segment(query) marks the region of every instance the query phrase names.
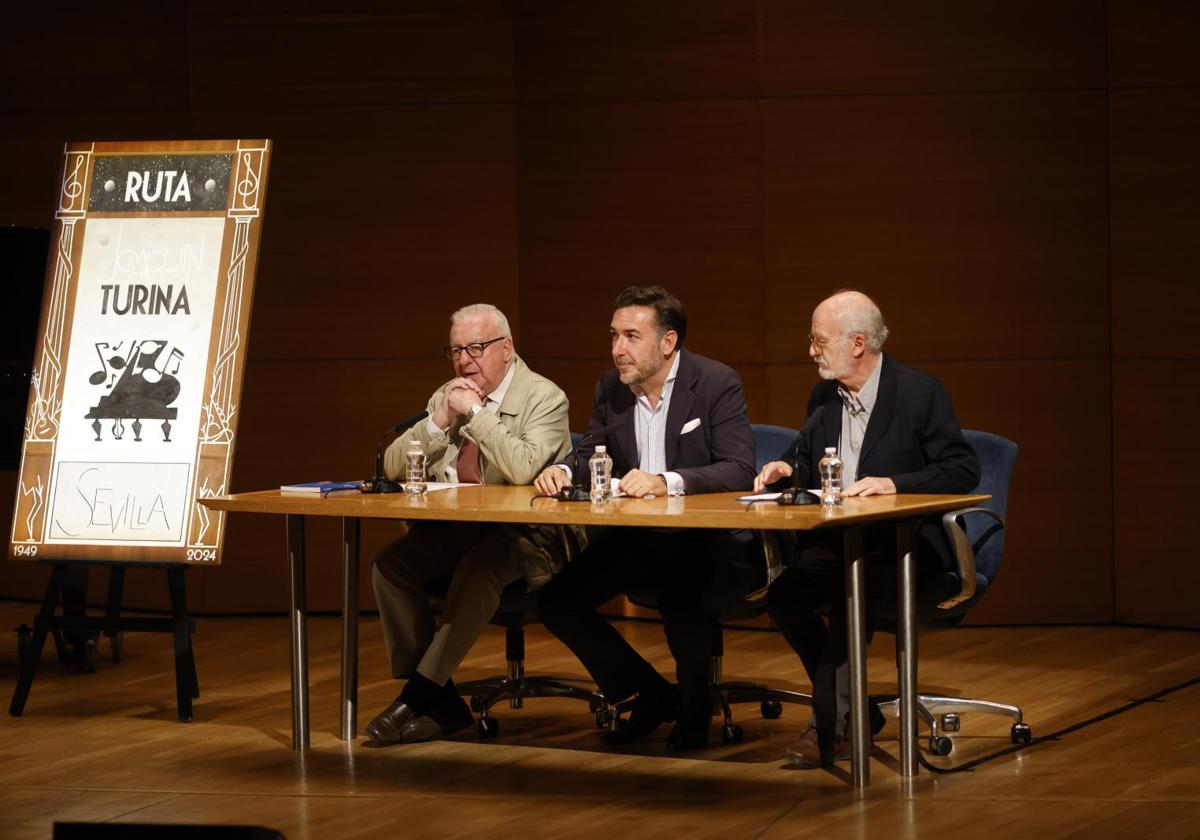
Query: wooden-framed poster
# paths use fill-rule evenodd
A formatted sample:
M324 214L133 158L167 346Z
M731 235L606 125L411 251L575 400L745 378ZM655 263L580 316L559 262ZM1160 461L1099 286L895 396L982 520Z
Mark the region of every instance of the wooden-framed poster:
M123 562L219 564L225 519L198 504L196 498L226 493L231 469L270 153L269 140L68 143L66 147L30 389L11 538L13 558Z

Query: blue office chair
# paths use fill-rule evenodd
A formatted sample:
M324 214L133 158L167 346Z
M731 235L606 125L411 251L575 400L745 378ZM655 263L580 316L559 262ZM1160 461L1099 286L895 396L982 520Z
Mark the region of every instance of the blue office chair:
M942 523L955 553L958 568L943 573L942 581L923 580L919 588L927 593L958 592L949 598L917 596L918 616L924 623L935 626L953 626L961 622L966 613L980 600L995 581L1002 561L1008 488L1018 449L1016 444L1000 436L980 431L963 430L964 437L976 452L981 465L981 480L973 493L991 495L991 500L982 506L949 512L942 517ZM918 712L930 728L929 750L938 755L949 755L953 748L952 740L941 733L959 731L961 713L976 712L1006 715L1014 720L1010 732L1013 743L1030 743L1032 732L1019 707L996 702L918 693ZM894 633L896 624L896 603L886 603L879 606L876 627ZM898 717L897 699L879 704L886 717Z

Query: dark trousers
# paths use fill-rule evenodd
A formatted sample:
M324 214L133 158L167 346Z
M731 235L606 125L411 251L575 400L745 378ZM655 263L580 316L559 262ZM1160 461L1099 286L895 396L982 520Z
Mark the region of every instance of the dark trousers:
M584 552L545 586L538 600L538 615L547 628L575 653L609 701L614 703L636 694L663 702L670 697L671 685L597 611L598 607L621 594L648 593L657 600L668 645L676 664L681 721L706 726L711 715L709 674L712 651L712 626L733 593L752 589L756 573L760 580L764 574L762 562L753 563L754 543L749 532L681 531L668 533L621 527L608 529L595 538Z
M849 699L839 696L838 672L845 674L848 650L845 573L842 533L832 532L803 535L787 569L774 581L767 595L768 613L787 641L800 657L812 684L813 717L821 740L831 743L833 738L844 733ZM868 644L877 624L876 614L881 601L896 601L897 552L894 529L890 527L866 528L863 540L866 581L866 631ZM915 544L918 581L935 579L946 561L941 552L926 540L919 538Z

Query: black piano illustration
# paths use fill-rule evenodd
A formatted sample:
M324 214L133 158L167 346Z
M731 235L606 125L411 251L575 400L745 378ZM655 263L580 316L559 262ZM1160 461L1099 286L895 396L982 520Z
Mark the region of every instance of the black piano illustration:
M121 440L125 432L125 421L130 421L135 441L141 441L142 420L160 420L165 442L170 442L171 421L176 419L178 409L170 405L179 395L181 388L177 375L183 358L183 352L161 340L145 340L114 343L99 342L95 345L102 367L88 378L92 385L104 385L108 391L86 415L84 419L91 419L97 442L101 440L102 420L112 420L111 431L114 439Z

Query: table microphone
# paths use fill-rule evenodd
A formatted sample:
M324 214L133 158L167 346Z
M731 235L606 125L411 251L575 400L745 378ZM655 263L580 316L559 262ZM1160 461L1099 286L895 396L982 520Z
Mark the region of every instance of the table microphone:
M430 412L425 410L394 425L387 430L381 438L377 447L375 476L363 482L362 493L379 494L402 492L398 483L386 477L383 472L383 462L384 444L391 436L403 431L428 417Z
M800 488L800 453L805 434L803 430L796 446L796 456L792 465L793 469L792 478L792 487L783 491L777 500L778 505L803 505L820 504L820 497L806 490ZM807 449L807 445L802 448Z
M593 432L586 433L573 452L572 484L560 489L554 497L561 501L590 501L590 494L583 484L579 460L582 448L586 445L595 444L604 439L607 434L615 429L620 423L612 423Z

